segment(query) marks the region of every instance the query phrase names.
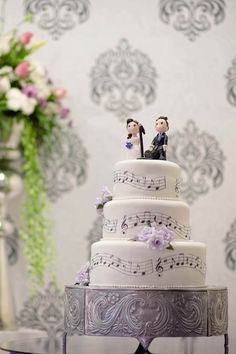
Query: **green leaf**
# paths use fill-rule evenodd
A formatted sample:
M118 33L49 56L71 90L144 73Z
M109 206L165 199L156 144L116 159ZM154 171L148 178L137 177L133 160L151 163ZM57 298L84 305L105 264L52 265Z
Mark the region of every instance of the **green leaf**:
M174 250L174 248L171 243L170 243L168 247L165 248L169 250Z
M9 138L12 131L13 123L14 125L14 121L13 119L2 112L0 112L0 144L5 143Z
M46 187L43 171L42 171L38 155L37 132L35 129L31 120L25 120L22 136L23 155L24 161L23 167L24 175L25 199L23 213L24 226L20 232L20 235L24 243L24 251L27 261L27 267L30 280L34 291L43 285L45 274L48 269L53 273L55 250L55 245L51 233L51 224L47 216L47 210Z

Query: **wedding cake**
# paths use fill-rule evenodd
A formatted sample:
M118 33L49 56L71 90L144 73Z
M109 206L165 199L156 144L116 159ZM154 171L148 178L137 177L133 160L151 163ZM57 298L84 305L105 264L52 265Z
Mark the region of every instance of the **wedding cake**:
M125 159L116 163L114 167L114 184L111 192L107 187L103 187L102 193L96 200L96 209L103 218L103 231L100 240L91 245L91 260L79 269L75 281L75 285L65 287L65 335L69 334L130 337L138 338L140 345L135 353L149 353L148 348L153 339L159 337L181 337L225 335L225 348L228 347L227 327L228 323L227 310L228 302L227 287L210 287L205 285L206 267L206 247L204 243L193 241L191 235L189 206L179 199L180 179L181 169L177 164L166 160L168 139L166 132L169 128L168 117L157 117L155 125L157 132L148 149L144 153L142 135L146 132L139 122L131 118L127 119L128 136L125 144L126 150Z
M91 254L91 260L89 266L89 285L94 286L132 287L141 288L176 287L205 287L206 259L206 247L204 243L192 241L189 217L189 206L184 202L179 200L180 167L173 162L147 159L131 159L118 162L114 168L114 184L111 198L105 203L103 211L104 222L102 239L92 245Z

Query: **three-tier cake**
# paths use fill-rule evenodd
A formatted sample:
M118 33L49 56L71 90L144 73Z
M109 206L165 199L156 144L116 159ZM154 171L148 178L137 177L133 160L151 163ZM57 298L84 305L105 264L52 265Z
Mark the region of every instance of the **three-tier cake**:
M138 159L120 161L114 167L114 185L112 194L113 198L105 204L103 213L104 217L103 235L102 239L92 245L91 258L89 269L90 285L95 286L134 287L146 288L167 287L205 287L206 261L206 247L204 243L192 241L189 217L189 206L179 199L180 167L173 162L156 160ZM159 235L163 231L170 231L173 236L171 242L164 245ZM147 227L154 228L158 231L152 243L147 237L153 237L152 232L148 232Z

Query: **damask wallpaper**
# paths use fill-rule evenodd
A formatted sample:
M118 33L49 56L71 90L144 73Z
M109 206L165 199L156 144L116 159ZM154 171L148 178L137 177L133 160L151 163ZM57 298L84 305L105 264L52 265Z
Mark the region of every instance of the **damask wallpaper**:
M236 193L235 184L236 162L235 146L236 118L236 2L232 0L98 0L0 0L0 31L6 31L20 21L27 12L33 14L33 23L25 25L24 29L33 31L36 39L46 39L47 45L34 56L46 65L54 81L68 89L67 103L71 110L73 127L65 132L62 146L57 146L56 140L51 155L46 158L42 150L41 157L48 181L48 195L51 205L50 213L54 221L54 235L57 246L57 273L61 289L67 284L72 284L77 270L89 257L91 243L99 239L102 232L102 220L94 211L94 201L104 184L111 189L113 184L112 173L114 163L124 157L124 142L126 137L125 118L130 115L142 122L146 131L144 143L147 147L154 136L154 120L157 115L168 115L170 123L168 159L177 162L182 169L181 197L191 206L192 239L207 243L207 284L228 285L230 304L230 334L235 337L236 329L236 219ZM18 323L22 326L58 333L62 332L63 300L62 293L49 282L45 289L40 290L34 304L28 296L24 262L18 235L19 218L18 213L20 201L9 203L9 218L13 218L16 226L13 234L8 240L8 258L15 295Z

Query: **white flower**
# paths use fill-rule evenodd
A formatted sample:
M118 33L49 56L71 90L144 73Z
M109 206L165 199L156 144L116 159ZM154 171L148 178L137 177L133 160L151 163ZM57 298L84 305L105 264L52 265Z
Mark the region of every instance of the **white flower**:
M59 112L59 107L57 103L53 102L48 102L44 110L45 113L50 116L53 115L57 115Z
M29 97L28 97L23 94L24 98L22 100L21 108L22 112L26 115L30 115L34 112L35 108L35 107L37 104L37 100L35 98Z
M38 96L41 98L43 98L47 99L51 93L50 87L49 86L47 82L43 80L37 80L35 81L35 80L33 81L35 86L36 87L38 92Z
M34 85L37 89L38 93L38 97L47 99L51 93L51 91L48 78L46 69L38 62L36 61L31 61L30 64L30 72L29 76L30 80L34 83Z
M29 115L33 113L34 110L37 103L36 99L34 98L28 97L22 93L19 89L15 88L13 88L8 91L7 96L7 105L10 110L17 111L21 110L25 115Z
M12 73L13 71L12 67L6 65L0 68L0 75L7 75Z
M47 73L46 69L40 62L36 61L30 61L30 71L33 73L31 74L37 76L37 78L42 77L40 78L44 77L47 77Z
M0 77L0 94L3 94L10 90L11 84L10 86L10 82L8 78L9 77L3 76L5 77Z
M16 88L13 88L9 90L7 94L7 105L10 110L16 111L20 110L21 106L22 96L22 94L20 90Z
M10 49L10 42L12 38L13 37L9 35L7 36L0 37L0 56L9 53Z

